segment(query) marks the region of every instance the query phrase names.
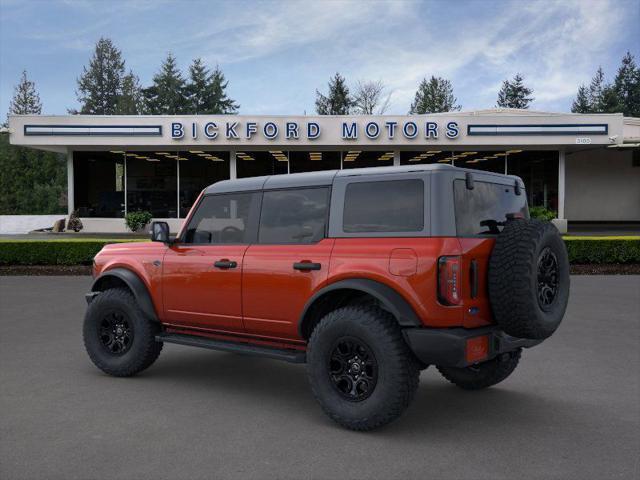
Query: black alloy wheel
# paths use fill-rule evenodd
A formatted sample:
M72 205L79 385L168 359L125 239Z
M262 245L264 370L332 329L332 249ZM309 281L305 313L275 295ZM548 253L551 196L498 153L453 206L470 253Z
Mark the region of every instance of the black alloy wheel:
M99 329L99 335L102 346L112 355L124 355L130 348L132 344L134 332L131 324L126 314L118 311L113 311L106 314L102 319Z
M546 246L541 253L538 260L537 278L538 290L538 301L540 308L546 310L552 305L556 298L558 290L558 283L559 271L558 260L556 256L550 248Z
M352 337L342 337L336 342L329 358L329 376L334 387L344 399L354 402L359 402L369 397L375 388L378 376L378 367L375 357L369 347L359 339Z

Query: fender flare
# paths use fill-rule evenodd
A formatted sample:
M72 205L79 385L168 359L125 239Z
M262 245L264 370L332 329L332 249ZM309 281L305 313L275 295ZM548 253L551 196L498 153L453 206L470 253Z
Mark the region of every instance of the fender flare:
M400 326L405 327L417 327L422 326L422 322L410 304L394 289L384 284L374 280L366 279L347 279L330 284L316 292L307 302L299 318L298 327L298 332L301 338L304 338L303 328L304 322L308 312L317 300L329 292L342 289L355 290L368 294L377 299L395 318Z
M94 280L91 288L91 292L100 292L105 289L100 288L105 279L116 278L126 284L133 294L142 312L152 321L159 322L151 297L145 284L139 276L131 270L124 268L115 268L106 271Z

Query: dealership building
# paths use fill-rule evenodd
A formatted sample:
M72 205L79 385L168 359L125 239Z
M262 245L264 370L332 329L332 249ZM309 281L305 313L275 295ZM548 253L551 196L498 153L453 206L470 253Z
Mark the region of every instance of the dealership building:
M530 206L544 206L557 212L560 228L582 223L640 224L640 118L626 118L621 114L568 114L506 109L403 116L246 116L242 115L148 116L12 116L8 119L11 144L62 153L67 157L69 212L77 209L87 232L116 232L125 230L123 218L127 212L142 210L151 212L156 219L167 219L175 231L203 188L219 180L335 169L439 163L480 170L517 175L524 180Z

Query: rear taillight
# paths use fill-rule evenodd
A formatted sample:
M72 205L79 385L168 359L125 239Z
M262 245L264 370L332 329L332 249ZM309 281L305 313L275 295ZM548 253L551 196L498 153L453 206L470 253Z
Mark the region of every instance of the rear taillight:
M458 256L444 256L439 258L438 263L438 297L441 304L448 305L456 305L460 304L460 274L461 258Z

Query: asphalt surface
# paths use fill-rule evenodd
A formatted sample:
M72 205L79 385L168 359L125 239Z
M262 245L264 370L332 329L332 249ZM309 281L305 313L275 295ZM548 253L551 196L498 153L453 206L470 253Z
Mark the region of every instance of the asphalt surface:
M480 392L465 392L445 382L432 367L425 371L414 403L400 420L376 432L359 433L343 430L326 418L311 396L303 367L267 360L166 344L158 362L144 373L131 379L108 378L89 362L81 342L81 323L85 307L83 295L90 283L90 277L0 277L0 479L18 479L248 479L414 479L635 479L639 477L640 427L640 276L581 277L572 277L571 303L562 327L550 340L524 353L522 362L512 377L496 387Z

